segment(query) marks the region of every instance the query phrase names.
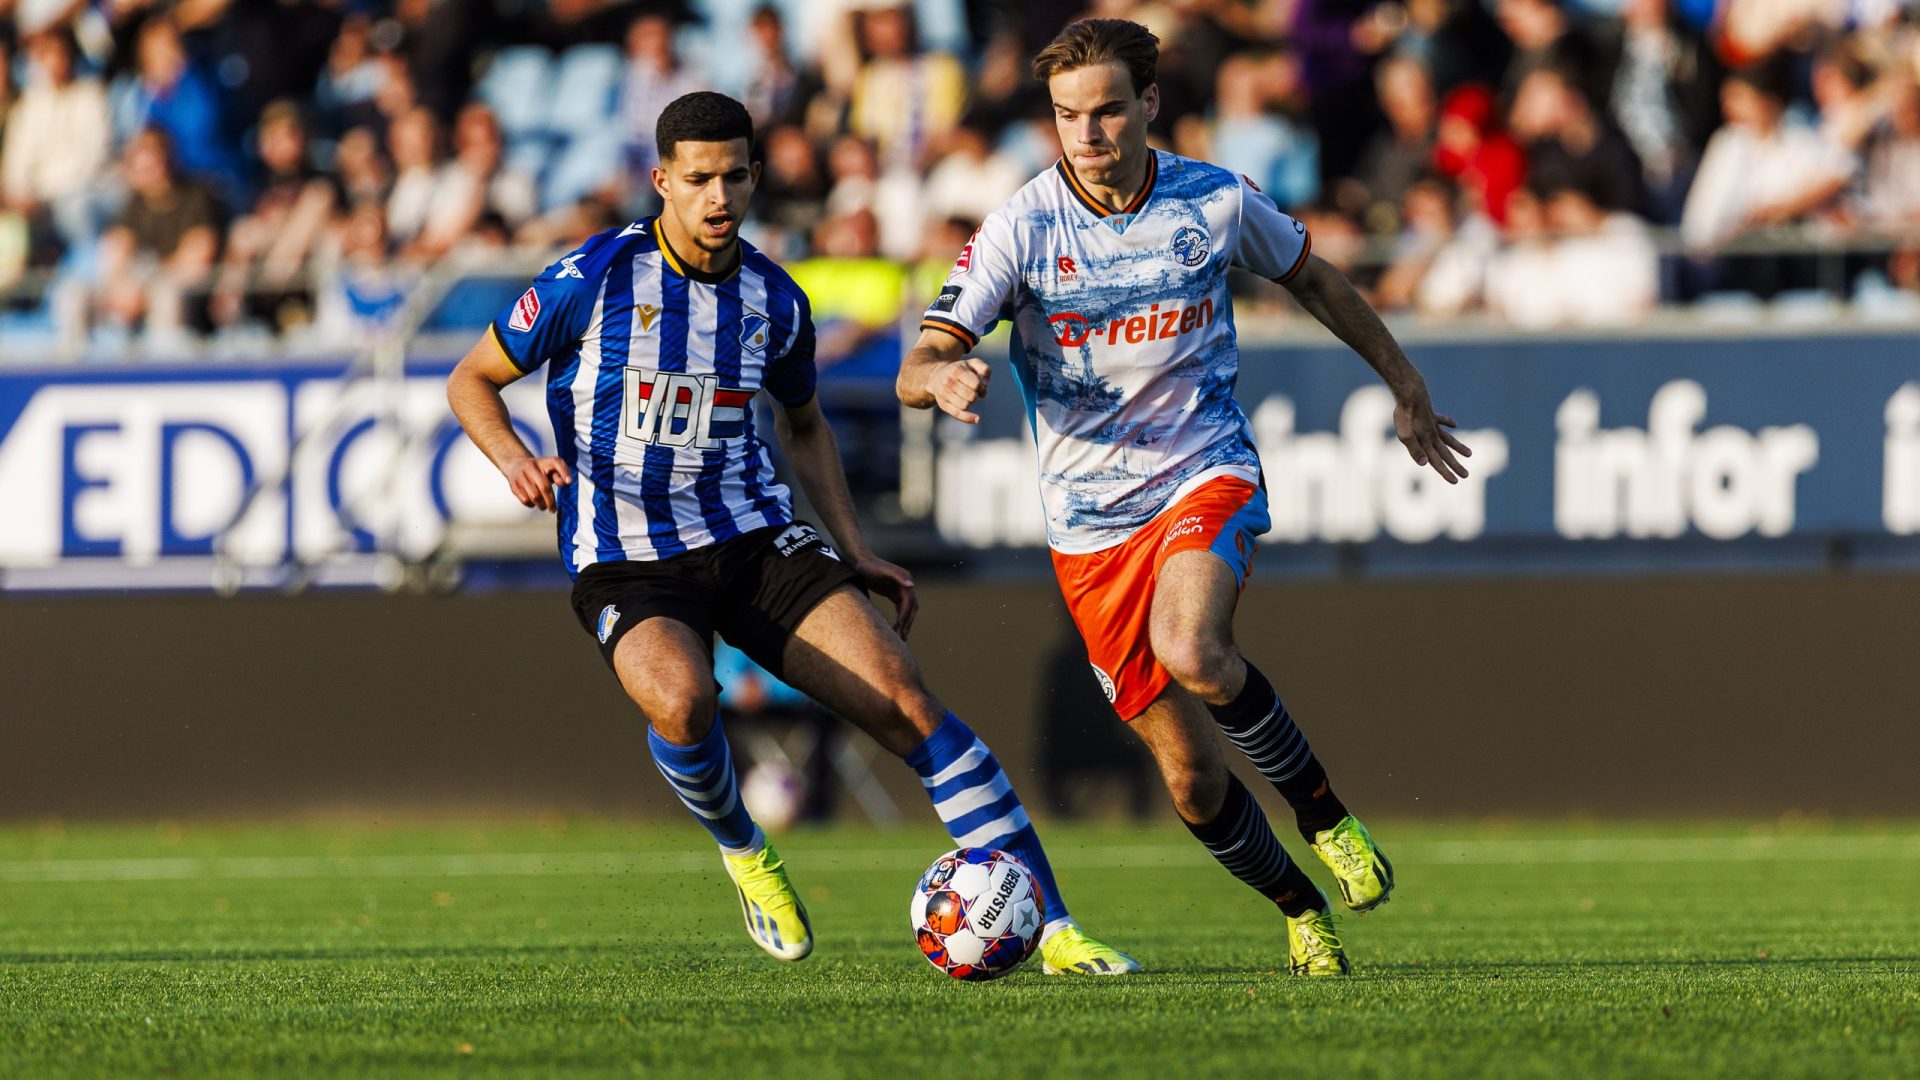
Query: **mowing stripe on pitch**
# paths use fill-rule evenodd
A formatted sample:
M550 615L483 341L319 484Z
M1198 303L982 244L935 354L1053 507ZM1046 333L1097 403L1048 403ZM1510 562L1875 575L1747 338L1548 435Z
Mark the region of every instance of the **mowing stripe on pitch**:
M46 882L365 878L497 877L647 873L719 873L717 859L709 852L629 852L257 857L177 857L0 861L0 883ZM1736 863L1781 860L1834 862L1864 859L1920 861L1920 836L1684 838L1592 838L1561 841L1543 840L1409 842L1386 847L1396 862L1427 865L1563 865L1656 862ZM1183 867L1211 864L1211 858L1196 844L1062 846L1051 853L1055 866L1073 869ZM897 872L919 869L936 849L926 847L794 852L808 871Z

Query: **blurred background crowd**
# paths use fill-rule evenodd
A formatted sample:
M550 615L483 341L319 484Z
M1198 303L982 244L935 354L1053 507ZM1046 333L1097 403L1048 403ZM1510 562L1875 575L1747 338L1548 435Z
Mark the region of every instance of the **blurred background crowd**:
M823 313L823 358L853 358L927 300L976 223L1059 155L1043 89L1028 77L1028 60L1067 20L1089 14L1143 21L1162 39L1157 145L1239 170L1311 227L1317 252L1349 270L1384 310L1544 327L1630 323L1662 303L1741 313L1765 303L1834 314L1914 318L1920 294L1920 22L1908 0L1024 0L679 0L0 0L0 329L8 358L348 348L388 321L425 279L496 275L516 251L533 260L651 210L652 125L667 101L705 87L742 97L756 117L765 169L746 235L790 267ZM441 324L480 326L501 300L500 285L449 293ZM1271 288L1251 302L1284 307Z

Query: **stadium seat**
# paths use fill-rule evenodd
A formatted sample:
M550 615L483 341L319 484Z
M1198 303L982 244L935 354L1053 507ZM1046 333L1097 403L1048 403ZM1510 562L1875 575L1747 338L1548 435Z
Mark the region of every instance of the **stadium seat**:
M554 82L550 54L543 48L532 46L517 46L501 50L495 55L477 89L478 96L494 110L507 140L541 130L547 121L551 88Z
M543 104L546 110L545 127L551 132L581 135L604 129L617 115L624 63L620 51L612 45L580 45L566 51L557 61L550 95Z
M545 211L572 204L604 186L616 176L621 166L624 142L618 133L604 129L593 133L575 136L552 155L550 167L542 180L541 209Z
M1780 293L1769 303L1769 312L1773 321L1780 324L1798 326L1828 325L1842 318L1845 306L1842 300L1830 293L1816 289L1798 289Z

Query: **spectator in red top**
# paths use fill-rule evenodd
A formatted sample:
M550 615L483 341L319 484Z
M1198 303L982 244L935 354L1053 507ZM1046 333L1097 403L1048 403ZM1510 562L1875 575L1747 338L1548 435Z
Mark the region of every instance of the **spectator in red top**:
M1459 185L1472 199L1478 209L1497 223L1505 224L1508 199L1526 178L1526 158L1519 146L1501 130L1497 102L1492 91L1478 83L1459 87L1446 96L1441 108L1433 159L1436 170Z

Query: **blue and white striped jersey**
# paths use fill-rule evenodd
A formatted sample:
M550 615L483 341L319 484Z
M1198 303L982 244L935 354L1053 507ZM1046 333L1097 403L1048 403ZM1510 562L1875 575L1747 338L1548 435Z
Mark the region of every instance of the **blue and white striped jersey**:
M660 560L793 519L788 489L778 482L766 447L756 434L751 399L763 389L784 406L803 405L815 391L814 333L808 299L785 272L743 240L738 268L726 275L705 275L677 259L652 218L599 234L546 270L491 326L507 358L523 373L548 364L547 404L559 452L576 479L559 491L558 540L570 576L597 562Z

